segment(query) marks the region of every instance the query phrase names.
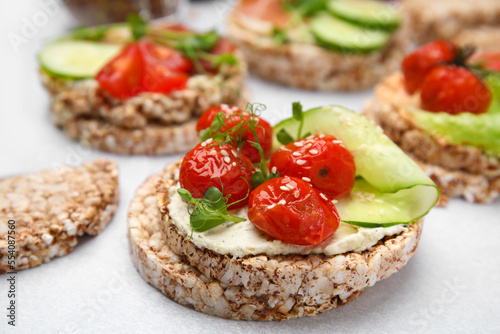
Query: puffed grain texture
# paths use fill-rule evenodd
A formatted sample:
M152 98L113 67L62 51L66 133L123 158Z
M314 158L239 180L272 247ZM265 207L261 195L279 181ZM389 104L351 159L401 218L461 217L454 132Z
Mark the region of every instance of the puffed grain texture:
M0 251L1 259L0 274L11 270L8 264L8 231L7 224L8 220L15 220L15 256L16 270L31 268L47 262L52 258L65 255L72 251L77 244L79 236L86 234L94 236L100 233L111 220L117 208L119 196L118 185L118 168L113 161L102 159L96 161L84 163L81 167L60 167L28 175L5 178L0 180L0 220L2 224L0 228Z
M340 284L330 279L343 280L343 276L327 278L328 265L320 256L313 256L300 261L298 257L291 257L287 260L296 262L297 269L303 264L309 269L307 276L315 282L311 289L322 292L315 297L305 291L300 282L296 282L296 293L288 296L256 293L242 286L226 284L201 272L187 261L186 257L177 255L169 246L161 230L160 213L157 204L156 185L165 177L164 173L160 173L147 179L138 189L130 205L128 215L128 235L132 260L141 276L150 284L178 303L204 313L229 319L250 320L282 320L304 316L311 316L342 305L357 297L363 291L364 287L358 290L351 288L335 288ZM368 266L373 270L379 270L378 277L386 277L404 265L416 248L421 232L422 224L418 223L407 233L385 240L371 250L363 253L335 257L339 263L348 264L344 269L346 277L357 276L361 281L362 275L370 273L358 272L362 267ZM287 268L294 271L296 266L291 266ZM207 253L207 261L211 261ZM286 276L294 275L283 273Z

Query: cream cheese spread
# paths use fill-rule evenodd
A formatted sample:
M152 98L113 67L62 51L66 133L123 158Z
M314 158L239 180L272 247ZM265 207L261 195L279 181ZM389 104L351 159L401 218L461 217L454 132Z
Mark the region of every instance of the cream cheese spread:
M254 224L248 220L238 223L229 222L204 232L192 231L187 205L177 193L180 184L171 187L169 191L170 202L167 206L171 222L183 234L189 237L192 242L198 246L212 250L218 253L238 257L249 255L265 254L270 256L292 254L325 254L329 256L353 251L360 252L368 249L385 237L396 235L409 229L404 225L397 225L386 228L362 228L341 222L339 227L332 237L317 245L306 246L289 244L271 238L256 228ZM237 216L247 218L248 206L230 213Z

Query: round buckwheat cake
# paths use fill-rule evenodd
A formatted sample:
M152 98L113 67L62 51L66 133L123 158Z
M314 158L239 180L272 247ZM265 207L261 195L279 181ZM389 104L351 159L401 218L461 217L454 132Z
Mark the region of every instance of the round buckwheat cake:
M283 320L307 315L311 316L344 304L355 298L367 287L401 269L411 257L416 249L422 230L422 221L414 222L400 234L384 238L368 250L361 252L353 252L332 256L321 255L247 256L239 258L220 254L195 244L169 224L166 193L173 184L178 164L168 166L163 172L149 178L138 189L130 205L128 216L129 238L132 258L135 266L144 279L175 301L204 313L231 319L250 320Z
M418 105L414 98L406 93L403 83L403 77L401 73L396 73L386 78L376 87L374 97L365 105L364 114L376 123L380 125L386 134L390 138L412 157L433 180L446 197L464 197L468 202L490 203L500 196L500 160L487 154L481 149L466 145L454 145L447 142L444 138L435 137L416 126L404 106L411 105Z
M448 39L452 39L465 30L478 28L488 26L495 26L498 30L500 23L500 2L488 0L463 0L459 1L453 0L402 0L401 3L402 12L406 19L405 23L409 38L418 44L422 44L439 38Z
M45 71L40 71L43 85L51 94L51 111L54 124L65 132L70 138L79 141L92 148L119 154L133 154L164 155L185 152L199 141L195 127L197 118L209 107L225 103L244 107L248 99L248 93L244 87L244 82L246 75L246 63L240 55L236 65L222 65L217 75L197 75L190 78L185 89L167 94L144 92L135 97L123 100L114 98L100 89L97 81L93 79L74 80L58 78Z
M274 27L271 23L256 19L242 14L236 10L228 15L228 36L238 45L245 56L251 71L268 80L291 86L307 89L326 91L351 91L367 89L373 86L384 76L396 70L401 60L409 48L410 44L403 29L399 29L392 34L386 45L377 50L368 53L360 54L348 52L338 52L327 49L313 43L305 43L291 42L278 45L272 35Z
M94 236L100 233L111 220L117 208L119 196L118 187L118 170L116 164L109 160L101 159L96 161L84 163L81 167L61 167L32 174L0 179L0 221L5 222L13 220L15 228L15 268L10 268L9 261L9 229L7 224L0 225L0 252L1 258L0 273L30 268L48 262L51 258L65 255L72 251L78 242L78 237L86 234Z

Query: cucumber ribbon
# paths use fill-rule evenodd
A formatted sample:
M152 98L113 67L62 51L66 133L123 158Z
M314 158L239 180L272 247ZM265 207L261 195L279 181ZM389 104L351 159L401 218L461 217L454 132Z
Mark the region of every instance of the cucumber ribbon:
M439 190L432 180L425 174L420 167L383 133L382 129L358 113L339 106L326 106L309 110L304 113L303 131L315 134L331 134L338 138L351 152L355 160L357 175L356 181L349 197L337 200L336 207L343 222L362 227L388 227L394 225L410 223L426 215L439 199ZM281 122L274 127L275 134L284 128L290 133L297 132L300 122L292 117ZM274 136L273 147L276 151L281 145Z

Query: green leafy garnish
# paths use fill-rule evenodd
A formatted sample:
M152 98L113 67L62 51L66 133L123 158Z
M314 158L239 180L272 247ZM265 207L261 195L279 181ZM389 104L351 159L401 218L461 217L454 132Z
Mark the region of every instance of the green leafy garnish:
M307 132L306 134L302 136L302 131L304 122L303 113L303 108L300 102L294 102L292 105L293 118L300 122L297 135L297 139L293 138L286 129L282 128L277 134L277 140L283 145L287 145L295 141L295 140L299 140L307 137L311 135L311 132Z
M190 215L190 225L193 231L202 232L213 228L227 222L233 222L237 223L245 221L246 219L229 214L227 210L228 206L227 201L220 190L215 187L209 187L205 192L202 198L193 198L191 194L188 190L181 188L176 191L188 204L188 211Z
M271 34L272 34L272 36L275 41L276 45L278 45L278 46L283 44L287 41L287 37L286 32L285 30L274 27Z
M135 13L132 13L127 16L127 22L129 23L132 34L134 40L138 40L146 35L147 31L147 21L143 19L140 15Z
M82 26L75 29L71 35L72 38L78 40L100 41L104 38L106 34L112 26L108 25L107 26L87 27Z

